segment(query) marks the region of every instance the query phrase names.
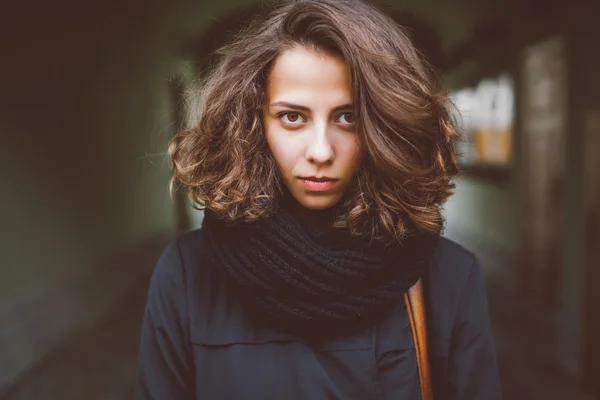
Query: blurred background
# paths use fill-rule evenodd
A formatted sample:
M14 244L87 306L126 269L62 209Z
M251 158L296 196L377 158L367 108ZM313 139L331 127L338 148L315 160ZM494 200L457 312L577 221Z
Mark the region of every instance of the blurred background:
M139 332L148 281L156 260L169 239L200 224L202 217L180 193L171 199L167 191L170 167L165 148L170 138L184 124L183 91L209 63L208 55L258 11L262 1L222 0L121 1L89 2L65 1L3 3L0 9L0 182L0 399L131 399ZM448 236L476 253L484 263L495 339L507 399L600 399L600 74L600 1L572 0L384 0L377 2L407 28L421 50L441 72L455 102L463 134L457 190L446 208Z

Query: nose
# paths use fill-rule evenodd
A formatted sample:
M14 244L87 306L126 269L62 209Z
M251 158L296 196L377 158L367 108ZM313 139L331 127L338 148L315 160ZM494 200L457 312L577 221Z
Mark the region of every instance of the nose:
M307 148L306 157L309 162L317 164L328 164L332 162L335 154L333 145L327 131L327 127L324 126L315 127L314 135L310 135L310 142Z

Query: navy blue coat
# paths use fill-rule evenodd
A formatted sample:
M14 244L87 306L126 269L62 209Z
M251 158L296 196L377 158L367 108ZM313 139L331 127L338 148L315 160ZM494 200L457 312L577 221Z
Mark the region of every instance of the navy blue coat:
M249 320L239 297L226 287L223 277L206 263L206 244L200 229L186 234L171 242L159 259L151 281L143 324L136 382L136 399L161 400L198 399L221 400L300 400L353 399L416 400L421 398L414 344L409 320L401 295L397 307L387 318L376 325L343 337L308 343L301 339L260 326ZM479 264L472 253L444 238L440 243L424 279L426 293L430 351L435 399L486 400L501 399L501 389L488 312L484 278Z

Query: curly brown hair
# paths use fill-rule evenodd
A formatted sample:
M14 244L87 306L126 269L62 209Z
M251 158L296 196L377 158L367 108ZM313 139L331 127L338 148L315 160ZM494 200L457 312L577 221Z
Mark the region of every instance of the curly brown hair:
M356 183L344 200L344 212L335 225L357 235L368 234L377 239L400 240L411 227L424 232L441 233L444 222L440 208L455 188L452 179L457 172L454 145L457 135L448 97L432 69L423 59L406 34L391 18L372 5L358 0L306 0L280 2L263 18L256 20L230 43L218 51L219 61L195 91L198 101L192 110L196 123L174 136L169 148L174 170L170 188L179 180L197 207L210 209L220 217L230 221L253 221L268 213L282 188L279 172L266 140L262 119L264 97L271 67L279 54L297 45L310 46L341 56L349 66L357 133L367 157L356 176Z

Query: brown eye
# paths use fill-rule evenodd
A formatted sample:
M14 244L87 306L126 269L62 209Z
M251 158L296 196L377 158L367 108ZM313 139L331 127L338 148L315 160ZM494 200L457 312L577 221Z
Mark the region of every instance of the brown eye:
M302 116L298 113L291 112L287 112L280 115L280 117L284 123L291 124L296 124L300 122L301 122Z
M341 122L345 124L353 124L354 122L354 114L350 112L349 112L342 114L340 117Z

